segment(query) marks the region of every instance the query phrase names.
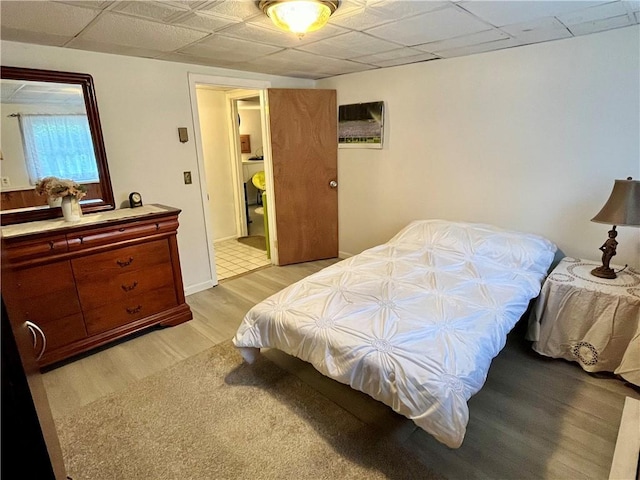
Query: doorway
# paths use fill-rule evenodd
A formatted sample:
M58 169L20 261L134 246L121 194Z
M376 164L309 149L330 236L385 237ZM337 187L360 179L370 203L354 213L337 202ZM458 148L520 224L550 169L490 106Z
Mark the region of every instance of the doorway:
M268 208L253 177L257 175L265 180L268 146L263 145L263 138L270 138L263 132L265 124L262 92L269 82L262 82L197 75L189 75L196 140L203 203L211 263L213 285L224 279L272 264L268 254L268 229L265 212Z

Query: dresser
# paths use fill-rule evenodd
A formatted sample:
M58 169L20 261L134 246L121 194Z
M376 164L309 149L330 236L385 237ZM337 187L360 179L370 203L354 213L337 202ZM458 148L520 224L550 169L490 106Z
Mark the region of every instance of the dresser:
M161 205L147 205L142 207L85 215L78 223L55 219L2 227L2 295L15 328L22 325L31 331L39 367L45 367L155 325L173 326L191 319L193 314L185 301L177 243L178 216L181 210Z

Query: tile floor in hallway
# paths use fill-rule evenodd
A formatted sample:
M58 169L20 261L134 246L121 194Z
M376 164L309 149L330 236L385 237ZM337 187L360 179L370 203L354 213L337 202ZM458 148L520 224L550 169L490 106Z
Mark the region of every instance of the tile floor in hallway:
M235 239L230 239L214 243L218 281L228 278L271 264L270 258L268 259L265 251L246 245L242 244Z

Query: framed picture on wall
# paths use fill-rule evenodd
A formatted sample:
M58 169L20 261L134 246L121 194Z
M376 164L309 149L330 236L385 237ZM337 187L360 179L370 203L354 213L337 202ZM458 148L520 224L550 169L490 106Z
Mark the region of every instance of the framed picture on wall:
M383 101L377 101L375 102L362 103L343 105L339 105L338 133L338 148L372 148L381 149L383 145L384 119L384 105Z

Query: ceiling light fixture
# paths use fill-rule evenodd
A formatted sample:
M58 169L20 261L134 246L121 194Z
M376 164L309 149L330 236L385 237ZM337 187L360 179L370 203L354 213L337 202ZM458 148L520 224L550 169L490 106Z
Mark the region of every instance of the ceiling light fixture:
M339 1L321 0L261 0L259 4L260 9L270 18L275 25L284 30L296 33L300 38L306 33L320 29L326 24L330 16L334 13L338 6Z

